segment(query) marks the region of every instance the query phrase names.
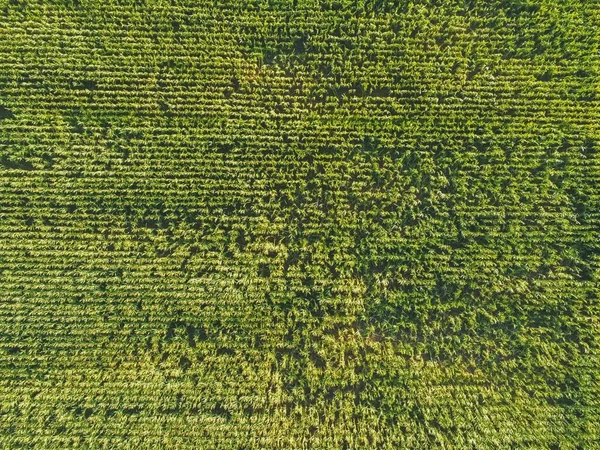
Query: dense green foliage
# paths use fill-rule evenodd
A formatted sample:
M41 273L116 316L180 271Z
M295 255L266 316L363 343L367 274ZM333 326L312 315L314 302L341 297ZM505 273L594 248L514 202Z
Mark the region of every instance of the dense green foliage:
M305 449L496 448L589 449L600 445L599 287L600 219L600 2L592 0L451 1L329 0L137 0L0 0L0 448Z

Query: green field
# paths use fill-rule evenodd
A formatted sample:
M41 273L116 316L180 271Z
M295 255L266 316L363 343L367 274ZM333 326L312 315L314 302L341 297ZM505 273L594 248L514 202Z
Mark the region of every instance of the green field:
M0 449L8 449L476 449L600 449L600 0L329 0L0 0Z

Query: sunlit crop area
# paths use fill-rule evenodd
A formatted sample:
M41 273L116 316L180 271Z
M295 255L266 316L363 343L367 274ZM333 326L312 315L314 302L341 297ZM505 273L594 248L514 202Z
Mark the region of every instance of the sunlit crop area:
M0 448L71 449L592 449L600 447L600 3L596 0L342 0L0 0Z

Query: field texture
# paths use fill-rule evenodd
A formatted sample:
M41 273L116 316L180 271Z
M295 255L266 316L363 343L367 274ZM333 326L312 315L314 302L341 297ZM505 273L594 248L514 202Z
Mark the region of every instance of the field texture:
M199 0L0 0L0 448L71 449L600 449L600 0L451 1Z

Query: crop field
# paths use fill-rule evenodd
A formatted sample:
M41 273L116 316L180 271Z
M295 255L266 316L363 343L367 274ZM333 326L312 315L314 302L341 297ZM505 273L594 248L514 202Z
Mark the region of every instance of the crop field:
M600 0L0 0L0 449L416 449L600 449Z

